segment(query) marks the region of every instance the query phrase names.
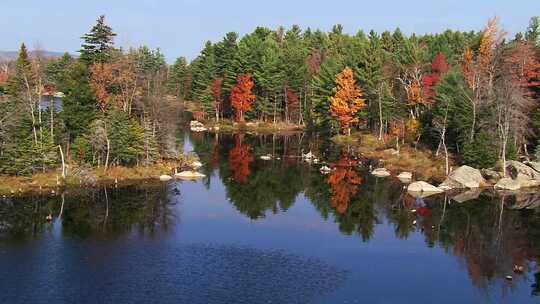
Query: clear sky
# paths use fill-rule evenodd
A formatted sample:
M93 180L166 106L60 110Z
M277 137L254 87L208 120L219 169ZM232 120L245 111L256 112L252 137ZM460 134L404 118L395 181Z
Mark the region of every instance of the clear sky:
M177 56L195 57L207 40L218 41L226 32L233 31L243 34L251 31L258 25L274 28L279 25L290 26L296 23L304 28L309 27L330 30L333 24L342 23L346 32L355 33L360 29L367 31L374 29L378 31L399 27L406 33L438 32L448 28L463 30L480 30L489 18L498 15L503 26L509 33L525 30L531 16L540 15L540 0L329 0L273 0L269 1L245 0L84 0L0 0L0 50L16 50L22 41L31 47L37 44L48 50L76 52L80 45L80 36L90 29L98 15L105 14L109 23L118 35L116 43L124 47L145 44L153 48L160 47L169 61Z

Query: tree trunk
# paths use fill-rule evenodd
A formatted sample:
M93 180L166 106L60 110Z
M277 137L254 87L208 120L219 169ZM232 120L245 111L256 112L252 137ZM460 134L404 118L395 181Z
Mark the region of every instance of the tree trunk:
M64 156L63 150L61 146L62 145L58 145L59 150L60 152L62 164L62 178L66 179L66 170Z
M107 150L105 164L105 171L107 171L108 167L109 160L110 148L110 142L108 138L106 139L107 143Z

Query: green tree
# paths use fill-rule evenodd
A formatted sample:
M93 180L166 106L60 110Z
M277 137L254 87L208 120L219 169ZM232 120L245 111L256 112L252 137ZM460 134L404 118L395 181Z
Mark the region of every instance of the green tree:
M526 32L525 35L525 39L531 43L535 46L538 46L538 44L540 40L540 17L536 16L531 18Z
M180 57L175 60L173 65L169 69L167 82L167 86L170 93L184 100L187 92L184 92L185 86L184 86L188 72L187 61L184 57Z
M82 135L89 127L91 122L95 119L97 111L97 102L95 98L94 93L89 83L89 72L87 66L80 61L76 61L66 69L64 80L60 83L59 88L65 95L62 101L62 109L60 116L65 126L70 141Z
M105 16L102 15L97 19L97 23L92 28L89 33L83 35L80 39L83 39L83 43L80 50L80 59L87 64L91 64L95 62L106 62L110 59L111 53L114 47L114 37L117 35L113 32L112 28L105 23Z

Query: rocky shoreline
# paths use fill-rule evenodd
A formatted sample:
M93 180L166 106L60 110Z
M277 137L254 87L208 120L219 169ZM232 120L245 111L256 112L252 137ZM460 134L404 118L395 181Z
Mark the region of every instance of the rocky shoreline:
M419 197L424 197L449 191L458 190L462 191L470 190L491 188L500 191L517 191L536 187L540 187L540 162L529 162L508 161L504 173L493 169L484 169L480 170L466 165L458 167L452 171L442 183L437 186L428 183L424 181L412 181L412 174L409 172L401 172L397 177L403 182L408 184L407 189L412 196ZM377 168L370 173L378 177L385 177L391 175L389 171L383 168Z

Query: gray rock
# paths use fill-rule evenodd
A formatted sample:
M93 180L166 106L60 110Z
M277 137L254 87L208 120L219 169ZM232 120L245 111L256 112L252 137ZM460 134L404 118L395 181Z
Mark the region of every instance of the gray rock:
M540 172L540 162L526 161L528 162L524 162L524 164L525 164L533 169L538 172Z
M397 177L400 179L410 179L408 180L412 179L412 173L410 172L401 172Z
M515 180L519 183L521 188L525 188L536 187L540 186L540 180L532 179L530 179L526 177L519 175Z
M198 179L205 177L205 175L201 173L194 171L182 171L182 172L175 174L175 176L176 178L189 180Z
M508 190L519 190L521 187L520 183L516 180L514 180L510 178L502 178L494 185L495 189Z
M464 203L464 202L472 200L477 199L484 190L485 189L476 188L475 189L471 189L464 192L462 192L452 197L451 199L459 203Z
M444 192L445 191L428 183L423 181L418 181L410 184L409 184L407 189L409 193L411 193L414 197L415 195L414 194L422 193L423 194L435 194Z
M482 169L481 172L484 178L491 181L497 181L502 177L500 173L494 170L490 169Z
M478 188L485 185L487 183L479 170L468 166L461 166L450 173L447 178L439 187L446 189L467 188Z
M377 168L370 173L373 175L379 177L386 177L391 175L389 171L385 168Z
M162 175L159 177L160 181L168 181L172 179L172 177L168 175Z
M507 164L507 172L509 171L511 175L514 179L521 177L522 178L535 179L540 180L540 173L529 166L524 164L517 161L508 161Z

